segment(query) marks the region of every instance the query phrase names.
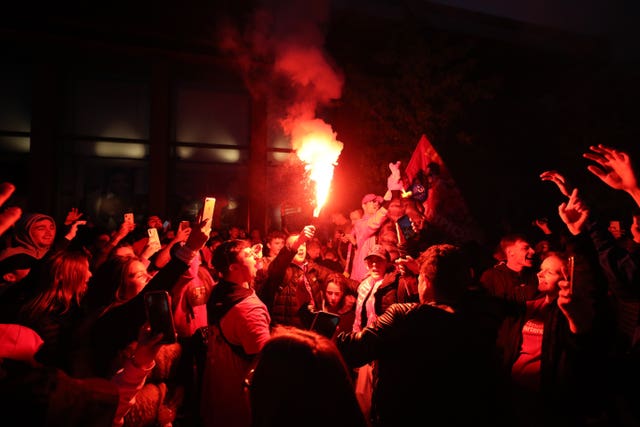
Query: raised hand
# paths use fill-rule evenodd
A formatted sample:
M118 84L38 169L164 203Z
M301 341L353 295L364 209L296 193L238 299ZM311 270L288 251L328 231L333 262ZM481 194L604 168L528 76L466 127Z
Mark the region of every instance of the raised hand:
M630 231L632 235L633 239L636 243L640 243L640 215L633 215L633 219L632 223L630 227Z
M589 210L586 206L580 199L578 195L578 189L574 188L571 194L568 201L560 204L558 208L559 216L573 235L578 235L582 230L589 215Z
M196 252L200 250L205 244L209 238L210 229L208 224L210 220L205 219L200 221L192 227L190 232L184 245Z
M555 170L547 171L540 174L541 180L553 182L559 189L561 193L567 197L570 197L573 188L568 182L564 176Z
M183 226L181 222L181 225L179 226L173 241L178 242L185 242L188 238L191 232L191 227L189 226Z
M548 219L546 218L538 218L533 221L532 225L537 226L543 233L548 235L553 233L549 226Z
M22 213L21 209L18 207L9 207L0 213L0 235L4 234L9 228L13 226L20 217ZM15 190L15 186L13 184L5 182L0 184L0 208L8 200Z
M401 165L401 161L398 161L394 163L389 163L390 174L387 179L387 187L389 191L404 190L403 183L401 176L401 172L400 169Z
M568 321L571 332L575 334L588 332L591 328L594 314L592 305L587 301L575 298L571 284L566 280L560 280L558 283L558 297L556 303Z
M135 229L135 223L125 221L121 223L120 227L117 232L117 236L120 240L121 239L125 237L131 232Z
M155 253L159 251L162 247L161 243L157 241L149 239L148 243L145 245L143 250L140 257L149 260Z
M65 236L67 240L74 240L77 234L78 228L81 225L86 225L87 221L85 220L76 220L71 223L71 226L68 232Z
M304 227L302 231L301 236L304 236L305 240L308 240L312 238L315 234L316 229L315 226L311 225L308 225Z
M153 367L156 356L162 346L161 339L162 341L162 334L153 335L149 323L147 322L139 329L137 345L133 353L132 360L137 367L145 369L149 369Z
M79 212L77 208L74 207L68 212L64 223L65 226L68 226L74 223L80 219L83 215L83 213Z
M583 153L583 157L598 163L595 165L589 165L587 169L612 188L629 192L637 188L637 179L631 164L631 160L627 153L599 144L599 145L589 147L592 152Z
M404 256L406 257L402 257L395 260L395 263L400 271L401 275L411 274L416 276L418 275L420 266L417 260L408 255Z

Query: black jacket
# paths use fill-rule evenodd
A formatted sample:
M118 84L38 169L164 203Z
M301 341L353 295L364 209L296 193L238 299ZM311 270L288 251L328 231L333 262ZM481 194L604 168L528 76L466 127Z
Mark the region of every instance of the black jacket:
M398 303L391 306L380 316L374 325L356 333L340 333L336 339L336 343L350 367L359 367L376 359L377 370L372 400L372 415L375 426L397 426L416 425L418 419L431 426L444 425L474 425L490 420L492 415L497 413L491 405L496 401L495 384L497 364L494 357L495 324L491 325L479 310L470 301L461 305L452 313L431 305L412 303Z

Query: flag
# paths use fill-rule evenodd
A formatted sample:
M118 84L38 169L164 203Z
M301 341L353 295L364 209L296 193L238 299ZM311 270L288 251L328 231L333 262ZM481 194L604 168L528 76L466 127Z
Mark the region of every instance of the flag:
M434 235L438 235L440 240L450 243L459 244L474 240L478 241L482 239L480 230L475 221L472 217L462 194L441 157L423 133L404 171L405 188L412 190L414 200L423 205L426 223L426 227L431 227Z
M405 169L405 175L406 179L404 187L409 188L420 171L426 172L428 163L436 163L440 166L441 170L444 169L444 165L439 155L431 144L427 137L423 134L420 139Z

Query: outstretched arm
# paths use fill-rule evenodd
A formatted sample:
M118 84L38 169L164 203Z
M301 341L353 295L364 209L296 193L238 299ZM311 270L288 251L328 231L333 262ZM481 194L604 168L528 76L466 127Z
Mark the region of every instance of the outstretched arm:
M640 190L635 172L631 163L631 159L627 153L600 144L598 145L589 147L591 151L583 154L583 157L593 161L597 164L588 165L587 169L596 176L613 189L625 191L632 197L638 206L640 206Z
M8 229L14 225L16 221L20 218L22 212L19 207L8 207L0 213L0 235L4 234ZM15 190L15 186L13 184L6 182L0 184L0 208L8 200Z
M543 172L540 176L541 180L553 182L559 189L562 194L567 197L570 197L573 187L562 174L554 170Z

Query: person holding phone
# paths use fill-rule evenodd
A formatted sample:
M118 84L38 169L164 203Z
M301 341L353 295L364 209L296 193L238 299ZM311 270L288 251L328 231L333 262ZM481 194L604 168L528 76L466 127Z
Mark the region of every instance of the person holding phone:
M351 331L355 317L355 306L356 294L348 284L343 274L339 273L335 273L328 276L325 281L322 288L323 293L322 306L322 310L340 316L336 331Z
M589 147L582 157L590 161L586 169L610 188L627 194L636 205L631 215L633 219L630 229L633 241L629 248L619 244L608 229L609 223L602 220L602 208L593 202L587 203L583 190L569 184L565 176L557 171L547 171L540 175L542 180L554 183L566 198L558 207L559 216L565 224L573 240L580 241L586 238L595 250L593 264L598 265L605 282L599 292L597 302L612 308L617 324L608 332L613 341L607 365L610 369L609 375L611 379L609 398L614 409L612 417L640 420L640 410L637 404L640 394L637 385L640 379L640 359L638 355L640 328L638 321L638 298L640 294L640 253L637 249L640 242L640 229L635 215L640 207L640 190L638 177L630 153L601 144Z
M187 270L196 257L197 253L207 240L207 236L203 233L200 227L196 226L183 246L176 250L169 263L152 276L140 259L134 256L110 258L95 271L90 281L87 292L81 302L83 314L75 329L75 342L78 352L73 355L76 368L87 374L109 376L117 365L117 357L120 351L136 339L135 330L146 321L146 317L143 291L170 290Z
M181 221L175 234L161 245L161 248L153 260L152 265L152 269L156 270L164 267L171 259L171 251L176 249L176 245L180 246L185 244L192 230L192 229L188 221Z
M498 343L503 352L504 375L508 378L508 389L516 422L534 426L559 425L581 425L590 414L590 410L598 408L599 384L604 355L602 350L604 342L597 325L594 301L588 290L593 284L594 279L583 258L571 257L559 252L550 252L542 262L537 274L540 297L522 304L515 310L518 327L512 330L512 334ZM572 265L572 259L581 264L577 271Z
M314 225L308 225L303 228L301 233L290 234L287 238L285 244L276 257L269 265L266 280L256 283L256 291L261 300L264 301L269 310L274 324L292 325L304 329L308 329L313 319L313 313L319 310L321 306L321 285L324 281L333 271L308 259L306 248L306 243L314 237L316 230ZM351 281L356 288L357 282Z
M123 425L125 415L133 403L136 395L154 366L154 359L160 347L160 336L152 336L147 325L142 325L138 332L138 345L127 362L110 378L75 378L58 367L42 362L38 355L43 349L44 341L36 331L23 325L7 323L1 323L0 331L0 411L3 415L3 422L7 425L37 425L94 426L117 427ZM0 212L0 236L21 217L22 211L17 207L9 207ZM0 207L4 204L16 188L12 183L0 183ZM28 411L16 410L24 407L25 402L29 402Z

